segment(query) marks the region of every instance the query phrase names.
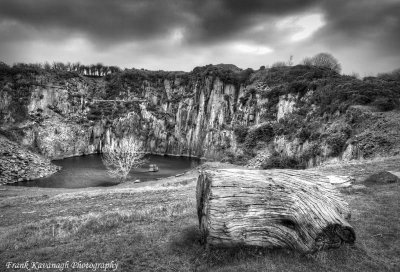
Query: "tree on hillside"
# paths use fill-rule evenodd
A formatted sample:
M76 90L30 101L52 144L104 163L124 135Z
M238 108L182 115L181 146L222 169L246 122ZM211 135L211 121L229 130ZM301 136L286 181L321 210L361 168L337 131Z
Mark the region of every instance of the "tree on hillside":
M43 67L46 71L50 71L51 69L51 64L49 62L45 62L43 65Z
M115 66L110 66L109 69L110 67L110 72L113 73L120 72L121 70L119 67Z
M99 76L102 76L102 69L104 65L101 63L97 63L95 66L96 73L98 73L95 75Z
M301 62L305 65L312 65L318 67L323 67L331 69L339 73L341 72L341 66L337 59L330 54L328 53L320 53L310 58L306 58Z
M102 159L103 163L107 169L107 171L111 177L118 178L120 182L124 182L128 176L132 168L137 168L145 163L144 157L144 153L137 141L132 137L128 138L124 138L120 141L118 145L114 145L112 146L108 145L103 148L103 152Z

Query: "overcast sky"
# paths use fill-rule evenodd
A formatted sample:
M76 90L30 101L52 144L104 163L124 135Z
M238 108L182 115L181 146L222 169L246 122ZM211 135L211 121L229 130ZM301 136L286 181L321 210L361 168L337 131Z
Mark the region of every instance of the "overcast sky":
M287 61L293 54L293 62L297 63L307 56L312 56L320 52L329 52L337 58L342 65L344 73L356 72L363 76L389 71L400 67L400 0L227 0L0 0L0 60L10 64L17 62L71 61L87 64L100 62L106 65L117 65L123 68L137 68L190 71L196 66L210 64L231 63L243 68L249 67L257 69L262 65L270 65L277 61Z

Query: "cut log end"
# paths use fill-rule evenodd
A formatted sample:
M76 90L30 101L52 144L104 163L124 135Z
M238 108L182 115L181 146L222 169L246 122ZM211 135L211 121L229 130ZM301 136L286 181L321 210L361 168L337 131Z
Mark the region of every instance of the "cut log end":
M311 251L313 252L331 248L336 248L340 247L343 243L354 244L355 240L355 233L353 228L348 226L344 226L337 224L329 225L325 228L321 230L321 231L317 236L315 240L315 246Z
M200 228L204 242L210 245L228 246L235 245L245 245L269 247L285 247L294 249L304 252L313 252L329 248L335 248L345 243L355 243L355 232L345 219L349 214L347 204L343 201L339 192L330 183L328 178L312 172L289 170L250 170L220 169L204 171L199 175L197 185L197 210Z

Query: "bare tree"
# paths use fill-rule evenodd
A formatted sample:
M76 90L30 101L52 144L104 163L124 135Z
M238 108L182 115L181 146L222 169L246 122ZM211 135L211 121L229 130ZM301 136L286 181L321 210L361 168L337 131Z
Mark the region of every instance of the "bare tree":
M110 176L118 178L120 182L125 181L129 174L132 168L136 168L140 166L145 163L144 157L144 153L137 141L132 137L128 138L124 138L120 141L118 145L110 146L105 146L103 149L103 153L102 160L104 165L105 165Z
M290 55L289 60L287 63L288 66L293 66L293 55Z

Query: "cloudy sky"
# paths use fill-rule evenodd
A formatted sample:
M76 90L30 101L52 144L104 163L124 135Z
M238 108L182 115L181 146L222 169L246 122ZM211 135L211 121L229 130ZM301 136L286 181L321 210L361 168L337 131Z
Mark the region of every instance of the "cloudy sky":
M10 64L17 62L71 61L87 64L100 62L107 65L117 65L123 68L137 68L190 71L196 66L209 64L232 63L242 68L250 67L256 69L263 65L269 65L277 61L288 61L292 54L294 63L299 63L305 56L312 56L320 52L329 52L337 58L342 65L344 73L356 72L363 76L389 71L400 66L400 0L233 0L0 0L0 60Z

